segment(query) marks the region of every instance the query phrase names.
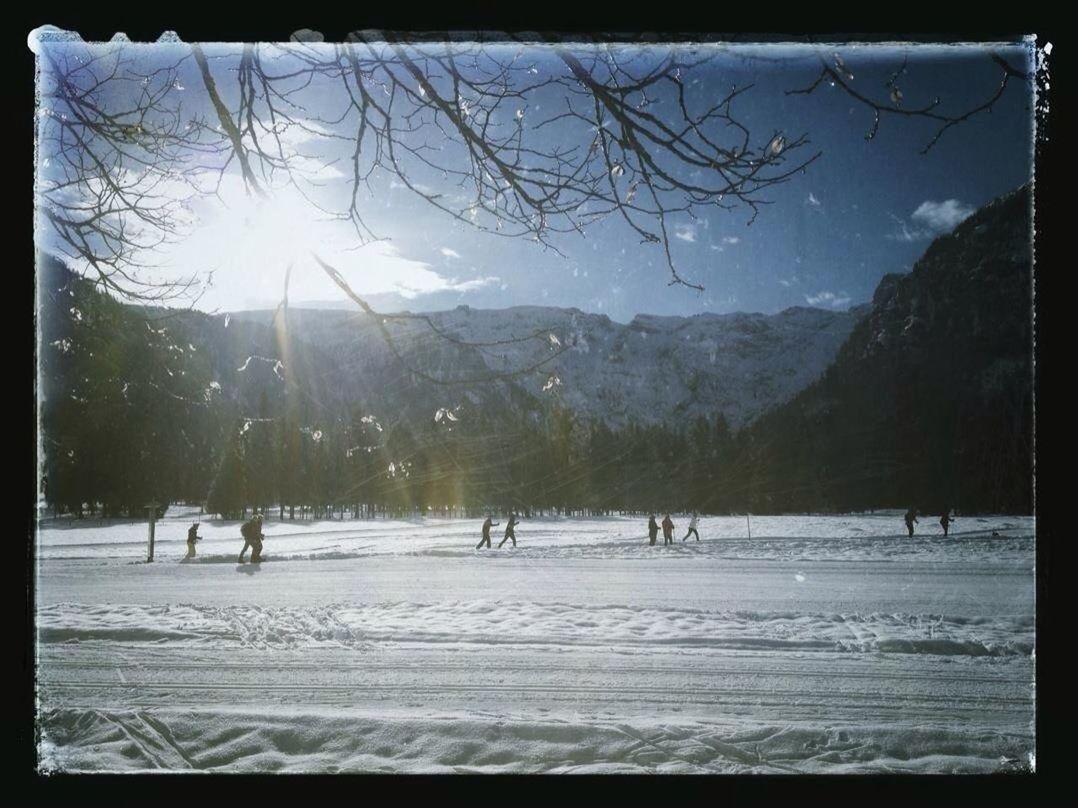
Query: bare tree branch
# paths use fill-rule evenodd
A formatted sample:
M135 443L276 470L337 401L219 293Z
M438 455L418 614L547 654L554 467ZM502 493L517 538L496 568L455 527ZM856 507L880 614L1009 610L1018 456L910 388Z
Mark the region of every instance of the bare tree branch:
M330 219L350 223L357 248L381 239L364 217L362 192L377 193L376 177L389 175L409 192L470 228L505 238L527 238L560 255L564 234L585 237L591 225L615 216L646 244L660 244L671 283L702 291L703 285L679 272L669 237L681 216L696 220L709 209L745 211L754 222L770 189L789 181L819 158L806 133L751 132L735 112L753 86L735 86L716 98L687 90L687 77L710 66L719 52L701 56L636 48L625 52L598 42L491 49L478 42L405 42L399 35L357 32L343 44L250 44L222 53L197 45L168 65L143 74L122 44L64 46L42 49L39 142L46 158L39 174L38 209L67 256L83 261L110 292L144 302L165 300L194 289L196 278L170 283L150 276L154 252L183 236L192 219L188 202L220 191L222 180L237 173L249 195L269 200L286 185ZM900 83L905 61L885 84L886 101L853 84L854 78L838 54L823 58L815 81L786 95L810 95L825 83L837 87L872 113L871 140L885 115L937 122L925 153L949 130L995 105L1011 81L1030 77L993 53L1001 78L994 92L968 110L945 115L938 99L920 108L905 107ZM480 350L502 344L463 341L422 315L380 315L352 290L338 270L316 255L316 263L379 327L398 360L419 378L453 384L478 383L505 376L439 381L408 362L384 323L405 318L422 321L438 339ZM319 182L307 168L339 160L350 168L347 204L332 207L315 198ZM198 72L200 88L182 88L179 73L190 56ZM289 132L324 148L308 156L289 140ZM184 100L216 121L184 114ZM532 372L555 358L547 356L517 373ZM348 151L326 159L325 148ZM511 341L546 338L538 332Z
M942 100L937 96L931 103L919 108L903 108L904 95L897 81L906 71L907 59L892 75L884 88L889 92L886 100L873 99L867 93L853 88L854 75L848 70L839 53L834 53L830 59L820 56L821 70L813 82L805 87L786 91L786 95L811 95L825 82L831 87L838 88L873 113L873 124L864 138L871 141L878 132L882 115L928 119L940 124L920 154L927 154L945 132L982 112L990 111L1003 94L1010 80L1031 81L1031 75L1012 66L997 54L991 54L991 61L1001 69L1000 85L982 102L958 114L944 114L938 110Z

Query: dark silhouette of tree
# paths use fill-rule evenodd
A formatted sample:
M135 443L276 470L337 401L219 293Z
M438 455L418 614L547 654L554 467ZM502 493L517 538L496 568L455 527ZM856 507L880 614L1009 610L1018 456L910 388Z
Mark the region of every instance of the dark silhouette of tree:
M251 504L263 510L276 500L278 486L277 482L278 470L277 460L275 456L275 434L279 422L272 416L267 394L264 389L259 396L258 418L245 421L244 439L247 476L247 495Z
M220 464L217 476L210 490L206 506L207 511L218 514L225 518L237 518L246 508L249 503L246 486L246 469L238 428L229 441Z

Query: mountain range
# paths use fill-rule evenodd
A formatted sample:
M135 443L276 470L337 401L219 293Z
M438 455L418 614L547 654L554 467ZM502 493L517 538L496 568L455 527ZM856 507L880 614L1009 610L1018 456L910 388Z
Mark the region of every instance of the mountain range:
M377 417L402 412L413 418L434 418L441 409L461 420L478 411L537 418L554 405L616 429L633 422L640 424L674 423L722 413L732 427L739 428L799 392L823 373L868 307L843 312L797 307L775 314L707 314L688 317L638 316L626 325L574 309L520 306L499 310L477 310L464 307L410 319L390 319L336 310L289 310L282 318L287 325L292 355L284 369L264 362L252 373L250 364L240 373L249 355L279 359L271 311L227 315L233 339L226 338L223 316L215 318L205 331L223 341L228 359L219 366L221 386L252 402L267 381L284 389L287 370L304 379L303 387L318 391L327 405L361 402Z

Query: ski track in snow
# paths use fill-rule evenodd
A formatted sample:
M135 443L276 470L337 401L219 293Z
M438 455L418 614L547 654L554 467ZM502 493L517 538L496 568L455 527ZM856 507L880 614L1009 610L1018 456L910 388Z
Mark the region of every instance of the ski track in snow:
M962 517L951 537L896 535L901 515L752 517L753 539L744 537L745 517L701 518L701 542L680 543L681 519L675 547L648 547L639 519L525 519L517 529L519 547L476 551L478 519L267 523L266 563L237 565L238 523L203 522L197 558L180 562L191 514L175 508L157 525L156 563L144 564L146 523L45 520L37 536L37 641L40 767L46 771L547 772L788 773L887 772L985 772L1028 770L1033 749L1034 523L1029 517Z
M984 656L1030 655L1032 648L1033 616L975 619L940 615L874 614L867 615L730 612L706 612L699 610L474 601L431 604L411 603L271 608L251 605L83 606L74 603L45 606L38 611L38 640L44 644L98 640L187 644L194 646L281 648L329 646L360 649L374 642L446 643L488 645L538 645L636 648L667 644L681 647L752 648L811 651L818 650Z

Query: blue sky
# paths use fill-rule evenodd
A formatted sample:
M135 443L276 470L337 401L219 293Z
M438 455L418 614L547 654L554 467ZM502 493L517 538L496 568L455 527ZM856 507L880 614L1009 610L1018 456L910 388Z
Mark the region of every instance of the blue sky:
M1028 87L1013 81L993 108L947 131L927 154L920 153L937 129L931 122L886 116L871 141L872 113L835 87L820 86L811 96L786 94L811 83L819 71L818 50L772 46L723 55L684 77L691 94L702 101L734 85L755 85L733 103L736 116L757 136L808 134L806 153L823 152L805 171L762 195L771 202L748 227L749 210L711 210L696 220L680 215L669 222L672 256L679 273L705 291L671 285L661 246L644 243L616 217L589 226L584 237L572 233L554 238L562 257L529 240L502 238L468 228L415 196L390 174L378 174L360 196L364 218L384 241L359 248L348 224L326 222L300 195L280 187L269 204L247 199L232 168L220 196L190 200L184 239L157 255L168 271L211 280L197 306L216 311L271 307L280 299L286 263L294 264L288 299L292 305L350 305L308 257L312 247L324 250L371 303L386 310L439 310L465 304L484 309L530 304L581 308L625 322L638 313L673 314L743 311L775 312L796 304L842 309L868 301L883 274L908 271L935 235L949 230L976 208L1027 181L1031 175L1032 98ZM839 52L857 90L886 98L886 81L907 57L907 71L899 80L907 108L926 104L939 96L941 112L965 111L992 96L1001 77L987 47L842 47L822 50ZM322 204L334 209L347 204L351 178L342 166L351 144L305 133L294 142L319 185L307 189ZM189 110L209 109L197 94L199 79L190 58L181 69L178 85ZM522 112L525 127L559 98L538 93ZM174 57L174 50L146 47L133 51L148 68ZM210 63L228 101L230 89L227 48ZM331 92L312 86L309 109L323 113L332 107ZM1025 49L995 48L1014 65L1028 69ZM538 70L565 70L552 57L531 53ZM428 171L423 181L439 193L453 192ZM54 235L42 228L37 237L45 248L56 249ZM41 150L38 169L48 180L47 153Z

